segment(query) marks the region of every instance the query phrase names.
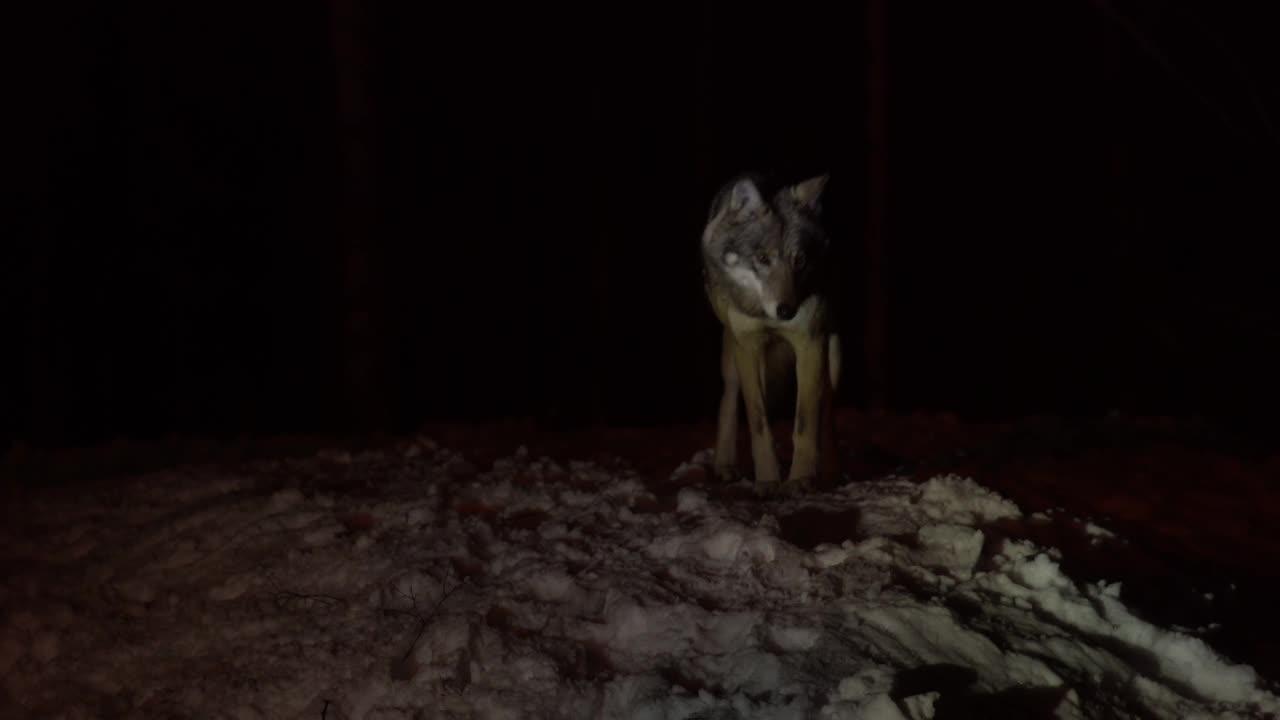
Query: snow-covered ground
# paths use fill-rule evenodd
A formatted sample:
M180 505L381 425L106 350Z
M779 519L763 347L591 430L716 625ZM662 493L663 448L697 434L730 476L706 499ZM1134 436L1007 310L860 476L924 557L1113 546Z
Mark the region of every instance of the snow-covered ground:
M138 476L128 483L42 491L23 502L0 530L0 556L7 571L0 586L0 716L8 718L942 718L1265 718L1280 715L1280 697L1249 667L1220 656L1187 631L1153 626L1126 607L1115 584L1075 582L1060 569L1060 551L993 534L992 526L1023 521L1020 509L970 478L945 475L921 481L890 477L790 499L756 500L746 487L708 482L700 454L667 478L649 479L621 462L554 462L519 450L484 469L424 438L391 450L258 463L235 470L196 468ZM1096 544L1123 540L1090 523L1081 529ZM818 525L838 542L807 543L805 530Z

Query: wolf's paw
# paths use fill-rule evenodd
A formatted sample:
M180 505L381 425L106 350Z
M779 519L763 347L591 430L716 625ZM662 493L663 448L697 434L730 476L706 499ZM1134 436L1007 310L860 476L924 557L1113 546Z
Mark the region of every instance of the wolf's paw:
M798 480L789 480L785 482L766 484L757 483L754 490L758 498L765 499L783 500L801 495L811 489L812 483L808 478Z
M816 480L818 479L816 475L807 474L801 476L791 477L777 489L777 494L786 497L795 496L806 493L813 489Z
M755 495L762 500L775 499L779 499L784 497L781 484L768 484L756 483L754 487Z
M743 475L736 466L731 464L718 464L713 467L713 472L716 479L722 482L731 484L737 482Z
M781 477L776 467L771 467L767 464L763 467L756 467L754 475L754 483L757 494L761 494L772 493L781 484Z

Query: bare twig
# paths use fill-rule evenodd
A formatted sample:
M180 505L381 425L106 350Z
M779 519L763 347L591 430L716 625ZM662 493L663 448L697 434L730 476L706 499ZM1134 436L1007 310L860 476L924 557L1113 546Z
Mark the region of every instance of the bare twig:
M1212 114L1216 115L1227 129L1238 136L1251 142L1257 140L1233 121L1229 113L1183 74L1173 61L1137 23L1117 10L1111 0L1090 0L1099 10L1127 33L1143 51L1173 79L1179 83L1203 105ZM1261 101L1255 95L1255 102L1260 108L1265 126L1270 130L1269 118L1261 108Z
M1241 80L1252 102L1259 119L1265 130L1269 139L1274 143L1280 141L1280 137L1277 133L1276 127L1248 70L1238 54L1232 51L1223 40L1220 34L1214 31L1211 26L1189 7L1182 7L1181 9L1191 20L1194 26L1202 29L1212 42L1227 60Z
M323 606L326 610L345 606L347 601L334 596L317 594L306 594L289 591L278 591L275 597L275 606L281 610L287 610L291 605L300 604L309 606L314 604Z
M413 640L401 657L401 661L407 660L416 648L422 637L432 621L438 616L440 609L449 598L467 583L467 579L463 578L450 587L448 581L453 575L452 567L446 567L444 578L440 581L442 591L440 596L428 611L424 613L416 611L417 602L416 594L397 590L402 595L406 596L410 601L414 609L406 610L395 608L382 608L382 612L395 615L402 615L418 619L418 628Z

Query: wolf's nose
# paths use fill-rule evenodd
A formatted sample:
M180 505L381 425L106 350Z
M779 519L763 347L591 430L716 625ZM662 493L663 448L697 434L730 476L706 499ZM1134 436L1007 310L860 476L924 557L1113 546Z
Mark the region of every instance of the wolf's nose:
M779 304L776 309L776 313L778 318L785 321L792 319L795 315L795 307L789 304Z

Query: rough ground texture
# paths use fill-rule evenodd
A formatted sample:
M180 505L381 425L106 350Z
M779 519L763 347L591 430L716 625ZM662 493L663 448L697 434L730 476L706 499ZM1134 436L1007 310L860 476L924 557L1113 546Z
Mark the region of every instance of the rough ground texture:
M844 481L868 480L889 473L919 478L944 472L972 476L1017 504L1027 515L1044 512L1099 521L1127 539L1125 549L1100 548L1055 524L1031 530L1035 538L1074 550L1067 563L1085 579L1123 579L1145 610L1192 627L1208 618L1247 617L1258 622L1225 624L1212 640L1280 679L1280 619L1269 618L1280 597L1280 573L1280 442L1271 447L1247 446L1204 425L1161 418L1120 418L1077 422L1047 417L1004 423L963 423L948 415L872 415L845 410L838 415ZM560 455L619 455L655 476L664 476L708 443L713 427L700 426L661 430L619 430L572 432L539 432L527 424L492 425L479 434L462 428L431 427L432 435L473 454L482 463L520 442ZM785 463L787 427L774 428ZM1198 590L1216 590L1213 602L1190 598ZM744 436L739 443L742 466L748 468Z
M1235 450L1202 429L1160 421L1067 422L1044 418L1003 425L968 425L946 417L869 416L847 411L839 416L844 477L801 498L759 501L746 484L718 485L703 467L713 427L549 433L526 424L431 427L412 437L358 443L302 438L257 445L114 446L75 454L8 453L0 593L0 700L19 717L820 717L907 718L1010 717L1273 717L1280 664L1276 621L1278 458Z

